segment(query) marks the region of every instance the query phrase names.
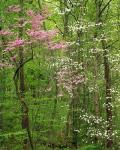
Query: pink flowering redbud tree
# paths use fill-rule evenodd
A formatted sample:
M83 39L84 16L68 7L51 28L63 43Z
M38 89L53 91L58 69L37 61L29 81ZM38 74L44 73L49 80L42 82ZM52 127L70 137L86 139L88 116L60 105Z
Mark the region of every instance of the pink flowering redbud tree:
M47 49L51 51L54 51L60 49L64 49L68 46L67 45L64 41L56 42L55 43L55 38L59 33L59 31L55 29L51 30L46 30L43 28L43 24L45 20L49 17L46 10L41 11L41 13L37 13L32 10L27 11L26 14L23 14L23 6L21 5L12 5L14 6L9 6L7 10L10 13L18 13L19 17L18 22L12 27L16 29L14 30L6 29L2 29L0 32L0 36L7 40L4 41L3 51L6 56L8 64L0 63L0 67L12 66L14 69L14 75L13 77L15 85L16 93L22 107L22 129L27 131L28 135L28 140L26 137L23 141L23 148L24 150L28 150L29 149L28 142L30 143L32 149L34 149L33 143L30 132L29 121L29 114L28 116L29 111L28 107L25 101L25 97L24 92L25 92L24 71L24 65L33 59L33 55L34 47L37 47L38 44L40 44ZM28 59L28 54L26 57L26 50L28 47L31 51L31 55Z
M0 31L0 36L4 37L8 40L5 41L4 50L4 52L9 60L9 64L13 65L14 71L14 75L13 77L15 85L16 93L22 107L22 129L26 130L28 134L29 139L25 138L23 141L23 148L24 150L28 150L28 141L30 144L32 149L34 149L33 144L33 143L30 132L29 121L29 117L28 112L29 114L29 109L25 101L25 91L24 72L24 65L33 59L33 53L34 49L32 45L34 45L34 47L37 47L37 44L41 44L46 49L53 51L60 49L64 49L68 46L64 41L56 42L55 43L55 38L59 32L59 31L55 29L51 30L46 30L43 28L43 24L45 20L46 20L48 16L46 12L48 11L41 11L45 13L44 14L35 12L32 10L27 11L25 15L26 17L27 18L23 18L24 14L22 17L23 11L23 6L15 5L8 7L7 11L13 13L17 13L19 14L19 18L17 24L16 22L15 29L17 26L17 30L14 32L9 29L4 29ZM31 50L31 54L30 58L26 57L26 47L30 48ZM1 63L0 66L2 67L6 66L6 64ZM26 28L25 29L25 30L22 29Z

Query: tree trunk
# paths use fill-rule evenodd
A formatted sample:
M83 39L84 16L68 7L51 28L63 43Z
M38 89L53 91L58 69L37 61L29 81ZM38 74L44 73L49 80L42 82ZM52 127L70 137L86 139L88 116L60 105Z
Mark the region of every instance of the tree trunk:
M78 144L78 123L79 119L78 112L78 107L79 109L78 104L79 99L78 96L78 92L75 88L73 91L72 104L72 146L75 148L77 148Z
M2 115L3 111L2 113L3 109L3 105L2 107L3 104L1 103L4 103L5 93L5 88L6 90L5 85L5 71L4 67L3 67L0 73L0 131L3 131L4 126L3 121L3 113ZM2 49L4 49L6 44L5 45L6 42L3 36L1 36L1 45L2 47L0 49L2 51ZM1 53L1 54L0 58L3 64L4 64L4 52L2 55L2 52ZM0 32L2 29L2 22L0 17L0 24L1 22L0 28Z
M112 134L113 130L112 127L113 129L112 125L113 121L112 114L112 106L111 102L112 104L111 88L111 84L110 71L110 67L108 58L108 54L107 45L108 45L105 39L105 37L103 37L101 41L103 52L104 68L104 73L105 85L106 101L106 110L107 126L107 137L108 135L106 142L106 147L111 149L113 144ZM96 6L96 10L97 20L98 24L99 22L103 22L103 12L104 12L102 8L101 7L103 2L102 2L99 0L95 0ZM101 31L102 31L102 26L100 25L98 29ZM104 7L106 9L109 5L111 1Z
M19 99L22 107L22 124L21 122L22 126L22 129L27 131L28 135L28 137L25 137L23 140L23 150L29 150L29 141L32 149L33 149L33 144L30 131L29 122L29 110L25 101L25 87L24 72L24 65L22 65L24 61L23 47L19 47L19 66L22 66L19 69L19 76L18 74L19 78L19 89L18 93L20 91ZM19 22L21 26L22 26L23 22L22 18L23 16L23 0L19 0L19 3L21 7L21 12L20 10L19 16L20 22ZM21 39L23 36L23 28L24 27L19 27L19 38Z
M102 41L102 46L104 51L103 55L104 61L104 77L105 81L106 95L106 109L107 125L107 137L108 135L106 146L111 149L113 144L112 131L113 126L112 124L113 120L112 113L112 102L111 87L111 83L110 72L110 68L108 58L108 53L106 49L106 43L104 39Z

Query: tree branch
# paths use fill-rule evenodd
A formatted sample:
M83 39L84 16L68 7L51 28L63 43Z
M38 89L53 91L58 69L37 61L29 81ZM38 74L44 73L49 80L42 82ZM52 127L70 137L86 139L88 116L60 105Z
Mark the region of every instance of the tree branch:
M20 63L20 67L19 65L15 72L13 78L15 80L17 74L21 67L22 67L28 62L33 59L33 56L27 60L21 64Z
M99 16L103 15L102 14L108 6L112 1L113 0L109 0L107 4L105 5L101 11L100 10Z

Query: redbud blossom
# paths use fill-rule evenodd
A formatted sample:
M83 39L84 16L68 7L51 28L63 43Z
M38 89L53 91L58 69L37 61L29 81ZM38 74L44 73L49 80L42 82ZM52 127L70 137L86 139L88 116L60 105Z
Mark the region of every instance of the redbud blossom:
M48 47L50 48L48 49L54 50L61 49L65 49L67 46L67 44L63 42L59 42L61 43L49 43Z
M0 63L0 68L7 67L12 67L12 65L3 63Z
M8 47L3 51L8 52L6 51L11 51L15 48L11 47Z
M27 34L31 37L36 40L45 41L52 39L57 33L57 31L55 30L46 31L42 30L37 31L33 30L28 30Z
M13 33L8 30L1 30L0 33L1 36L11 35Z
M23 39L16 39L15 41L9 42L9 46L12 47L17 48L15 47L23 46L25 42Z
M28 10L27 13L27 15L32 17L35 13L34 14L33 10Z
M17 12L21 11L21 9L19 5L12 5L8 7L7 10L9 12Z
M55 30L51 30L47 31L47 32L49 39L51 39L57 35L58 34L58 30L54 29Z
M13 56L9 59L12 61L16 61L16 57L17 59L16 55L14 56Z
M14 41L12 41L8 43L8 47L4 50L7 51L11 51L16 48L22 46L24 46L25 42L23 39L17 39Z
M37 40L41 42L45 42L43 43L48 46L49 49L54 50L61 49L65 49L67 46L67 44L63 42L58 43L54 43L52 42L53 38L57 35L58 31L59 30L49 30L47 31L42 29L42 25L44 20L46 17L44 15L36 14L32 11L30 10L28 13L29 16L31 16L30 22L31 24L31 29L28 30L27 33L32 39L33 41Z
M31 19L31 23L32 29L34 29L35 30L40 28L42 23L43 23L44 17L39 14L35 14L37 15L33 15Z

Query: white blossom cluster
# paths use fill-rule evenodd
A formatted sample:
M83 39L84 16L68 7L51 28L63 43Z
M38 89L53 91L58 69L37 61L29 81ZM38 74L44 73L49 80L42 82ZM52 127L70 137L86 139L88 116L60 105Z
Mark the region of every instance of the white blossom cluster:
M61 68L65 68L68 69L68 68L72 70L74 67L74 70L79 70L83 69L82 64L83 63L80 63L76 61L75 61L72 59L68 57L61 57L63 58L59 57L57 58L56 58L55 62L51 64L50 68L51 66L51 68L54 67L58 70Z
M97 137L103 139L110 139L108 138L112 136L110 134L109 136L109 132L108 134L106 129L108 124L107 121L106 121L101 117L97 117L93 115L88 115L90 114L83 112L85 111L81 111L80 117L79 115L80 120L82 120L88 124L87 131L87 135L91 137ZM113 137L117 137L116 138L118 137L118 132L117 130L113 130L111 134L112 134Z
M74 24L67 26L69 27L69 31L73 31L75 33L79 31L86 32L89 30L93 29L91 28L96 28L98 26L104 26L104 24L100 22L99 23L91 22L86 21L88 20L82 19L81 20L74 23Z
M78 23L80 22L73 24L75 25L70 25L69 27L69 31L71 31L75 33L78 31L82 31L81 30L85 32L87 28L87 26L83 23L85 22Z
M65 8L65 9L61 11L61 10L58 9L60 8L55 8L54 11L54 13L57 13L59 15L66 15L64 14L68 13L72 11L71 8Z
M90 52L93 53L100 53L104 51L103 49L99 48L94 48L90 49Z
M65 14L70 12L74 13L74 9L77 7L82 7L82 8L84 7L80 4L83 3L83 0L79 1L80 2L76 1L77 2L73 1L71 4L71 1L68 0L67 2L67 6L64 6L66 7L62 10L60 10L57 6L54 10L54 13L56 13L60 15L65 15Z
M95 124L100 124L105 125L106 123L106 121L101 117L97 117L91 114L90 116L87 112L86 114L84 111L80 113L82 114L78 117L87 123L92 125Z
M87 130L87 135L91 137L97 137L103 139L110 139L111 136L114 137L118 138L118 131L116 130L112 131L112 135L111 135L108 133L107 132L106 128L102 129L97 128L93 127L88 127Z

